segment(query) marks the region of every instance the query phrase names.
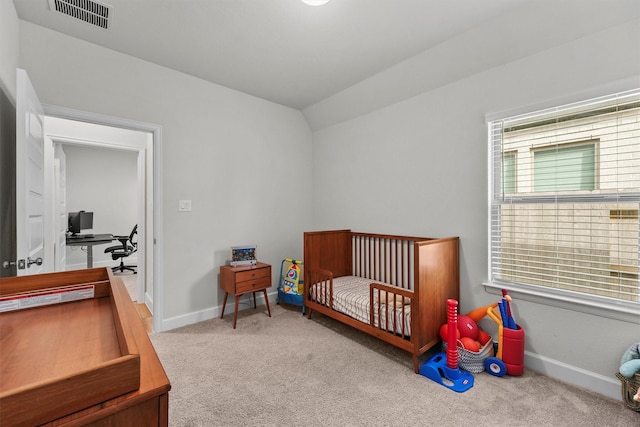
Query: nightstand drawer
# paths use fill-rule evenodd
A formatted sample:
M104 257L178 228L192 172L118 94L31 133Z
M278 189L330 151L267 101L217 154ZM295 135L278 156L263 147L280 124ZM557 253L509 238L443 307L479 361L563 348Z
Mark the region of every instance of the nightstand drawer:
M235 276L235 280L237 283L245 281L258 279L263 278L270 278L271 274L270 268L257 268L245 271L237 272Z
M236 283L236 293L240 294L241 293L252 292L257 290L261 290L271 286L271 278L269 277L258 278L258 279L239 282Z

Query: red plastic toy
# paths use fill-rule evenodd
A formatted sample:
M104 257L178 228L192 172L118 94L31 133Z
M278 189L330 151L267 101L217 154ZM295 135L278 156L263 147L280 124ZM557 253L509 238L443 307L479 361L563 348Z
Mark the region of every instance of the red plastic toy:
M506 374L513 376L519 376L523 374L524 370L524 331L519 325L515 324L516 329L507 328L503 324L500 318L495 312L495 308L489 306L487 313L492 320L498 324L498 339L496 357L490 357L485 360L485 369L491 374L500 377Z
M523 374L524 370L524 359L525 337L524 331L521 326L516 323L512 315L510 304L511 299L506 290L502 290L503 296L502 300L495 303L489 306L477 308L466 315L476 322L477 322L487 315L498 325L498 338L495 355L487 358L484 363L486 371L495 376L501 377L507 374L513 376L519 376Z

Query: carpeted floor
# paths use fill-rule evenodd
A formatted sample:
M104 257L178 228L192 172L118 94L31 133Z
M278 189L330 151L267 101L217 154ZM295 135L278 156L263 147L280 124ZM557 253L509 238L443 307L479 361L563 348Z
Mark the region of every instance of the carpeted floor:
M267 317L265 306L243 310L238 315L237 330L232 329L233 314L170 331L150 336L172 384L169 400L170 426L387 426L404 425L478 426L640 426L640 414L629 410L623 403L561 383L528 370L522 377L494 377L486 373L476 374L474 388L460 394L413 372L410 354L317 314L310 320L300 314L299 308L273 305L271 318Z

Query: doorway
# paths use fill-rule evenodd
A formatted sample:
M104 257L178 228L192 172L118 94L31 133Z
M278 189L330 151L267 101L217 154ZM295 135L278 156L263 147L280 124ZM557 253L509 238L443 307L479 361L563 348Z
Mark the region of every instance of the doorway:
M137 189L139 196L137 202L138 244L138 279L137 300L144 303L153 315L153 330L157 332L162 331L162 283L161 256L158 243L161 239L161 214L154 206L161 206L161 130L159 126L58 107L44 105L46 120L46 133L53 145L57 145L87 149L127 151L137 156ZM142 139L126 139L127 134L145 135ZM70 125L74 128L73 132L68 131ZM55 194L53 187L48 194ZM49 156L54 156L52 148Z
M54 226L63 225L57 229L55 239L62 246L66 243L67 234L64 225L68 218L68 213L84 211L91 214L91 227L81 234L110 234L116 236L129 235L135 225L139 223L141 196L139 189L144 184L144 180L139 180L138 161L139 151L97 146L91 141L82 140L69 143L57 138L52 139L54 154L54 205L57 210L54 216L56 220ZM113 267L118 264L105 249L119 245L119 241L106 241L90 246L72 244L54 254L54 271L64 271L82 269L92 267ZM130 264L137 264L138 251L122 261ZM92 249L91 266L88 262L89 249ZM50 122L48 117L44 123ZM138 267L143 269L144 265Z

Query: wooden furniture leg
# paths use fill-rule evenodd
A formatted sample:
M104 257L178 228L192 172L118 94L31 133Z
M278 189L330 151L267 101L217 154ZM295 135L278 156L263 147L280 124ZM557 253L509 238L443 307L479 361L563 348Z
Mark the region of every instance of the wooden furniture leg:
M269 302L267 296L267 292L265 288L263 291L266 304L268 310L268 314L270 318L271 316ZM254 294L254 299L255 297L255 292Z
M235 301L234 320L233 326L234 330L236 328L236 324L238 309L238 305L240 297L241 296L237 295L235 297Z
M256 296L256 292L253 292L254 310L255 309L257 309Z
M223 305L220 318L222 319L223 317L226 304L227 300L228 294L229 293L225 292L223 303Z

